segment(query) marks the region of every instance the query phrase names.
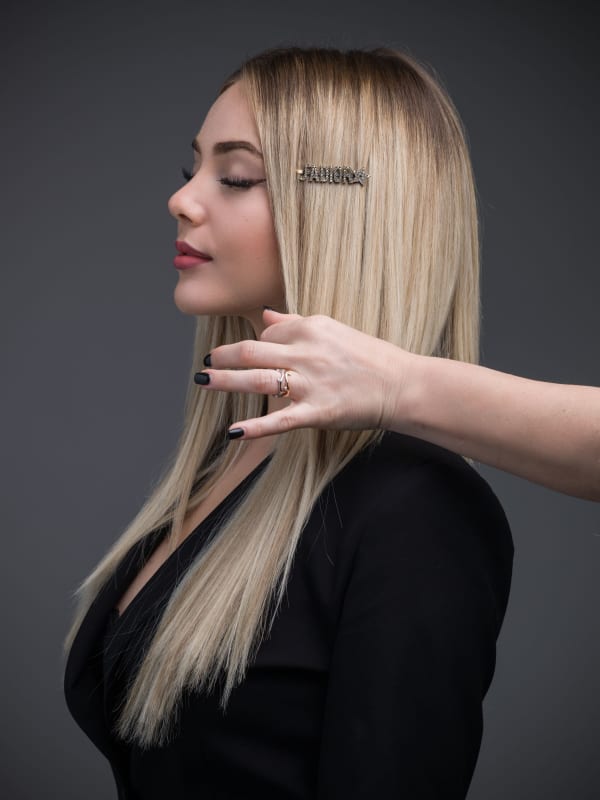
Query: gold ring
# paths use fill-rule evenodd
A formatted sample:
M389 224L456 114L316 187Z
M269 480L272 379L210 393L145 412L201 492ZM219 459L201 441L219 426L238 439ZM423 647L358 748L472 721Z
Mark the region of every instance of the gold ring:
M280 398L287 397L290 392L289 382L288 381L290 374L289 372L282 368L277 368L276 371L278 374L277 378L278 382L278 392L272 395L272 396L276 398Z

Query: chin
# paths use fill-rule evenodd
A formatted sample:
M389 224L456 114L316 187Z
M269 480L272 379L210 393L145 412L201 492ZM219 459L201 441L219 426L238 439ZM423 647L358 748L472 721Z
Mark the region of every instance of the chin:
M179 283L175 288L173 297L176 307L183 313L189 315L203 315L219 313L219 312L206 296L206 292L191 291L192 287L186 286Z
M197 315L202 314L207 312L200 308L198 302L195 303L187 298L179 298L176 293L174 297L174 302L179 311L185 314L190 315Z
M223 298L211 297L205 290L199 298L199 292L186 291L187 287L179 285L175 288L174 295L174 302L179 311L186 315L203 316L245 316L243 312L241 311L230 302L224 302Z

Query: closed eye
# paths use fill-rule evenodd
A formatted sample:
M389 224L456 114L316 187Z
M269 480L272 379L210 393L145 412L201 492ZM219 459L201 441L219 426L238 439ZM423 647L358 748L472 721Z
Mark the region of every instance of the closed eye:
M267 179L261 179L255 180L238 177L225 177L218 179L220 183L225 186L242 189L248 189L260 183L264 183Z
M218 179L221 184L232 188L243 189L248 189L260 183L266 182L266 179L259 179L255 180L234 176L230 177L226 177ZM181 167L182 174L187 183L194 175L185 167Z

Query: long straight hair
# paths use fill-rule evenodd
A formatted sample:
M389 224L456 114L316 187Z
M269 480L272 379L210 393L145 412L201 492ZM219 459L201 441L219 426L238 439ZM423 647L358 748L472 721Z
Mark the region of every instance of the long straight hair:
M478 357L479 295L479 251L475 192L469 155L461 122L448 96L427 70L409 57L391 49L351 50L286 48L268 51L250 59L226 81L220 92L239 81L257 123L280 258L287 310L301 315L324 314L416 353L474 362ZM163 744L173 733L183 690L211 691L222 677L221 705L223 710L273 622L282 599L298 540L319 494L351 458L381 437L381 431L323 431L304 428L282 435L269 462L214 538L202 549L170 597L128 691L115 728L119 736L144 748ZM235 317L199 317L181 437L171 460L141 510L77 591L78 607L64 646L68 650L90 605L130 548L160 526L167 526L172 548L180 535L186 514L199 505L232 465L245 443L222 444L230 423L262 414L264 397L245 394L198 392L191 376L202 367L202 355L218 345L255 337L248 321ZM297 181L296 170L307 164L364 168L370 176L364 186Z

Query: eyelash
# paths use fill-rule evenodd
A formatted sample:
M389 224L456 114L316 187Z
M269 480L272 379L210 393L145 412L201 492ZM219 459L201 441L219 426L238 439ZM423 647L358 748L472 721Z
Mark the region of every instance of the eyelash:
M224 178L220 178L219 181L222 185L233 188L244 189L248 189L257 184L263 182L263 180L253 180L236 177L228 177ZM182 167L181 170L184 178L187 183L193 176L191 172L186 167Z

